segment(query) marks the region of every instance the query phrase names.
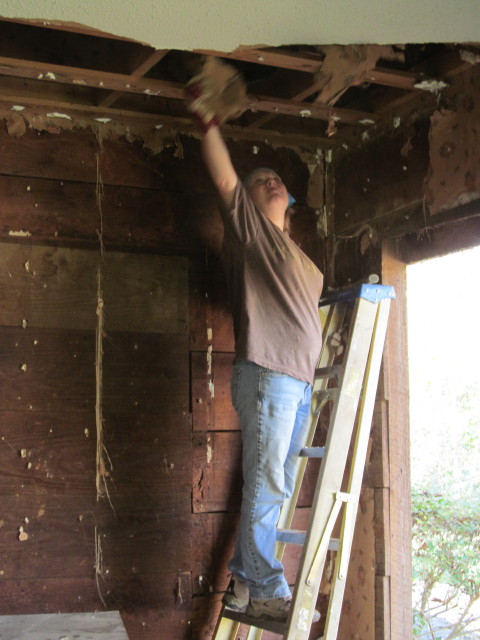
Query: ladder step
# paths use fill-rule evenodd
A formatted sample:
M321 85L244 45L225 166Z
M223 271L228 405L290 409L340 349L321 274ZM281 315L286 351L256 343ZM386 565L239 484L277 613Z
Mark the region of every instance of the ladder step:
M238 612L225 608L223 612L223 617L233 620L237 622L268 631L283 636L286 627L286 623L262 619L249 616L247 614Z
M300 457L317 458L323 458L325 451L325 447L306 447L302 448L299 454Z
M287 529L277 529L276 538L278 542L297 545L303 545L305 541L306 535L306 531ZM338 551L339 545L339 539L331 538L328 546L328 550L333 551Z
M306 535L305 531L286 529L277 529L276 538L278 542L299 545L303 545L305 540Z
M341 371L341 367L337 365L332 366L315 368L314 378L322 378L337 377Z

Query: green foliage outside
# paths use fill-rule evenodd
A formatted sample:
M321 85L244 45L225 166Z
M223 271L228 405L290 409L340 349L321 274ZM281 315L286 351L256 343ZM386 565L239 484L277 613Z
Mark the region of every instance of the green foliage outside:
M425 640L480 639L480 336L476 321L480 315L480 299L474 286L480 271L480 250L476 249L411 266L407 270L408 298L411 449L412 453L413 577L414 637Z
M474 506L459 500L426 492L414 491L412 496L413 526L413 578L417 596L415 604L414 619L414 635L435 639L440 638L461 638L480 631L480 617L473 610L475 603L480 600L480 513L478 505ZM439 585L446 585L439 596L435 596L435 592ZM450 613L447 619L445 613Z

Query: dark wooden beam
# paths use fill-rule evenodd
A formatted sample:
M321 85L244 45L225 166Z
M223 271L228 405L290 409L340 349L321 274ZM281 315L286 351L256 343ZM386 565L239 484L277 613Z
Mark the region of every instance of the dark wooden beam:
M27 117L33 115L43 115L52 120L52 125L61 126L62 121L73 121L80 118L107 124L112 120L112 124L135 125L139 127L150 127L154 128L165 127L177 130L182 133L197 135L197 129L190 118L166 116L166 115L106 107L100 107L89 104L81 104L41 98L28 99L26 95L3 94L0 88L0 108L11 109L13 105L25 106L25 111L19 112ZM271 144L289 147L295 147L299 145L315 148L336 148L342 146L343 140L332 140L321 136L279 132L279 131L261 129L247 129L243 127L234 125L223 125L222 130L225 137L240 140L246 140L254 142L267 140Z
M286 115L298 117L302 117L329 121L333 119L343 123L358 125L374 124L380 119L378 115L372 113L346 109L337 108L318 103L309 103L264 96L258 96L251 99L249 106L253 111L259 111L271 113L278 115Z
M0 74L9 76L33 79L42 81L62 83L77 86L86 86L103 89L108 89L123 92L134 93L180 99L184 99L184 88L182 84L173 82L155 80L155 79L134 78L130 75L52 64L43 63L12 58L0 57Z
M196 53L207 55L212 55L218 57L287 69L312 73L316 73L321 68L324 57L322 53L304 52L293 52L287 49L258 46L253 47L240 47L236 50L229 53L210 50L196 50Z
M131 81L133 83L142 77L162 59L167 54L169 50L157 50L152 53L141 63L137 67L134 72L130 75ZM99 106L110 106L121 96L126 92L117 90L112 92L99 101Z

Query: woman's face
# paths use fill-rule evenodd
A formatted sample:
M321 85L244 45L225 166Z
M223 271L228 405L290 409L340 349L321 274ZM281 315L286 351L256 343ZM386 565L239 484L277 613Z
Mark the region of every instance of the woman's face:
M260 210L264 210L265 207L275 202L281 202L286 210L288 203L288 192L280 177L273 171L266 169L260 169L252 174L248 180L247 190L255 204Z

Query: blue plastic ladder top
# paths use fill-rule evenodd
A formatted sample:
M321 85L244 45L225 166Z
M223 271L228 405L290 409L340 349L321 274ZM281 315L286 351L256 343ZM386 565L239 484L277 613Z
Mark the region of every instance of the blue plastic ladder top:
M368 284L360 283L349 288L338 291L332 291L320 299L319 303L319 307L326 306L340 302L353 303L358 298L362 298L374 303L378 303L385 299L396 299L395 290L393 286L377 284Z

